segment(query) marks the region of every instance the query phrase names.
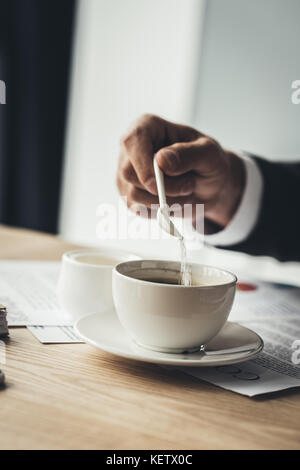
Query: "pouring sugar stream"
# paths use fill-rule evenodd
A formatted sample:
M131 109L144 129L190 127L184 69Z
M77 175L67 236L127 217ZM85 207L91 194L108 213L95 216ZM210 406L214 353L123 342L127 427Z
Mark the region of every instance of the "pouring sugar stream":
M187 286L191 285L192 280L191 277L191 268L187 261L187 255L185 241L183 235L179 232L177 228L171 219L169 213L169 208L166 199L164 179L164 175L162 171L154 158L153 162L156 182L157 186L159 202L159 208L157 214L157 219L158 223L162 230L163 230L179 240L180 245L181 265L181 284Z

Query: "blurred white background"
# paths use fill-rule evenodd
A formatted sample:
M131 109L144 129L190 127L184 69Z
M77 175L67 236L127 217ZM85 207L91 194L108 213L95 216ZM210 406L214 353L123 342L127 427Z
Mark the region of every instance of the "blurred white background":
M156 0L80 0L76 33L72 86L61 211L60 232L63 237L73 241L94 245L101 243L96 236L97 217L96 210L100 203L118 202L115 181L120 136L125 132L130 122L145 112L159 114L171 120L193 125L215 137L222 143L236 150L244 149L271 158L299 158L300 140L299 126L300 108L291 103L291 82L299 77L298 49L300 42L300 2L295 0ZM190 256L215 264L222 264L238 271L240 267L255 272L259 271L261 276L295 280L295 263L279 267L275 261L262 259L258 261L245 255L231 254L212 249L202 249ZM165 241L159 244L142 241L110 242L110 246L120 245L136 252L177 257L177 245Z
M213 135L223 143L237 150L242 149L274 159L300 159L300 108L291 103L291 82L300 76L299 52L300 36L300 0L208 0L204 25L195 115L195 123L206 132Z
M84 1L80 2L73 72L73 81L63 197L61 215L61 233L69 238L87 242L96 242L96 206L102 202L116 202L117 192L115 181L120 139L132 121L145 112L155 113L180 122L191 122L193 105L197 85L196 80L198 61L194 61L200 52L199 45L203 2L198 0L97 0Z

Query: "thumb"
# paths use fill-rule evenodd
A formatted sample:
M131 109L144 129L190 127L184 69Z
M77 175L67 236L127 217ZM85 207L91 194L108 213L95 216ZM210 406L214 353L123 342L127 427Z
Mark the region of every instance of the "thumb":
M214 159L212 158L214 152L216 153L217 148L213 145L214 149L212 149L213 140L206 138L201 137L193 142L176 143L170 146L160 149L157 153L155 157L159 167L166 174L172 176L180 175L192 171L197 171L205 173L211 169Z

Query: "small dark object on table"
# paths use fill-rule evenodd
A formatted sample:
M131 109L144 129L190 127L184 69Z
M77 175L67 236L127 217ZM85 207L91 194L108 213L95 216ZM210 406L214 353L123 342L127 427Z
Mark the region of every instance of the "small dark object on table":
M7 311L6 307L0 304L0 338L3 337L8 336L9 332L8 330L7 317Z

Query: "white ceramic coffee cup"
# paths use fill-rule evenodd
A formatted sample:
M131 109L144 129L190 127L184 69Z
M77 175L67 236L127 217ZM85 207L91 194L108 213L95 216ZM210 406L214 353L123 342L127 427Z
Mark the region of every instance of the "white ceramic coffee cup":
M140 257L123 251L103 248L99 249L77 250L64 253L62 257L62 262L58 285L58 297L61 305L69 320L73 322L85 315L104 311L113 307L112 288L112 271L114 266L122 261L135 260L141 259Z
M236 287L237 278L234 274L218 268L196 264L192 264L192 281L203 285L186 286L151 282L153 278L179 280L180 263L176 262L159 260L141 260L120 263L113 270L113 297L118 317L125 330L131 335L135 342L144 347L157 351L175 353L190 352L202 349L223 327L228 317L233 303Z

